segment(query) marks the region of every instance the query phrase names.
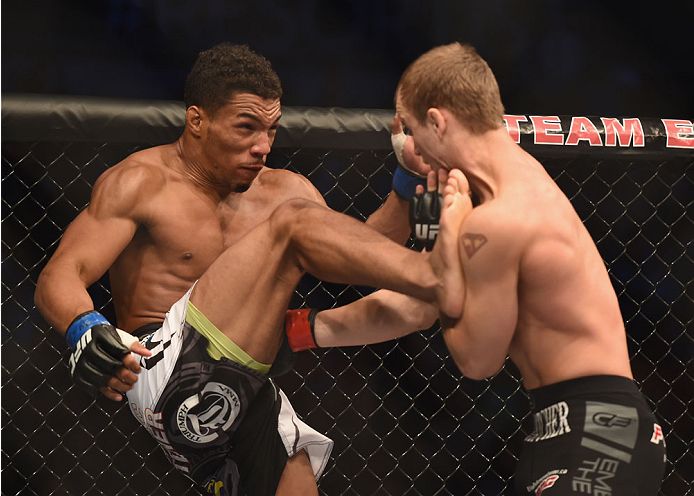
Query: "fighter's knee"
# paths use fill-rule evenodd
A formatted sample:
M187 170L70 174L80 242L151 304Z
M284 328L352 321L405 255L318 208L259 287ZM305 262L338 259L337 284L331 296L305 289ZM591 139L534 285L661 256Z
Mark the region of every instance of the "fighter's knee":
M284 238L291 238L293 234L299 232L305 228L305 224L309 221L311 211L317 207L317 204L309 200L301 198L295 198L284 202L277 207L270 216L270 220L272 231L277 235Z

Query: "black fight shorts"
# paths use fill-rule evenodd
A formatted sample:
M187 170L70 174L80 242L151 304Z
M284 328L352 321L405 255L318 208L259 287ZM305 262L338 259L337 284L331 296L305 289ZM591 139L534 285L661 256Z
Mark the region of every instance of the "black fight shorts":
M533 432L525 438L515 477L515 487L517 495L585 495L598 496L657 495L665 469L665 442L662 431L636 384L631 379L615 376L591 376L566 381L528 391L531 399Z
M145 336L138 336L146 347L152 351L152 356L147 358L135 355L143 369L134 388L127 393L132 413L159 444L173 466L214 496L263 496L274 495L288 458L305 449L317 480L325 467L332 447L332 441L300 421L286 397L268 376L228 358L212 359L207 351L208 340L184 319L189 293L171 308L164 323Z

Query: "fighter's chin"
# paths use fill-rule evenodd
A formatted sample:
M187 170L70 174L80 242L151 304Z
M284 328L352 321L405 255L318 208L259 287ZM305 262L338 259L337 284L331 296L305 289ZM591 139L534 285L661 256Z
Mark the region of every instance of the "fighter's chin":
M438 171L439 169L443 169L449 171L451 170L451 167L447 164L432 158L431 157L430 161L426 161L432 168L434 171Z
M242 184L237 184L234 189L234 192L238 193L242 193L245 192L250 188L252 183L240 183Z

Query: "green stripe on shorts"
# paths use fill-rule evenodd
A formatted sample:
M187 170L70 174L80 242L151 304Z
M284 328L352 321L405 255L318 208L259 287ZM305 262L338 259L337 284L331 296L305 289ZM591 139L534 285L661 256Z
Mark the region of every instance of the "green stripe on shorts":
M208 339L207 353L215 360L220 360L222 356L227 358L263 374L267 374L271 368L271 364L266 364L258 362L251 357L242 349L226 336L213 324L189 301L187 302L186 322L195 328L197 331Z

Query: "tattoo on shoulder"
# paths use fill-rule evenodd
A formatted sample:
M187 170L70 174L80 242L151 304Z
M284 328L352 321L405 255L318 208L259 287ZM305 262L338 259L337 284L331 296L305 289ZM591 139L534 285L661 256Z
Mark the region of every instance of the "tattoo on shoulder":
M461 237L463 246L466 253L469 259L487 242L487 238L483 234L463 233Z

